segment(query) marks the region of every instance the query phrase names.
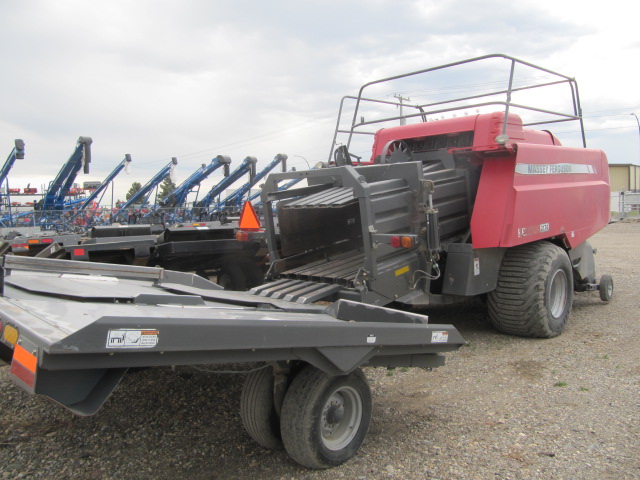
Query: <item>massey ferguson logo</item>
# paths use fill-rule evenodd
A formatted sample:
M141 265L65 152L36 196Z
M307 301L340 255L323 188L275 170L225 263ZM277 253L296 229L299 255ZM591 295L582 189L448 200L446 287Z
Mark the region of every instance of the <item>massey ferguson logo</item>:
M527 174L562 174L571 173L571 165L567 164L528 164L527 167Z
M522 163L516 165L515 170L516 173L524 175L543 175L566 174L594 174L596 173L594 165L565 163L551 164L526 164Z

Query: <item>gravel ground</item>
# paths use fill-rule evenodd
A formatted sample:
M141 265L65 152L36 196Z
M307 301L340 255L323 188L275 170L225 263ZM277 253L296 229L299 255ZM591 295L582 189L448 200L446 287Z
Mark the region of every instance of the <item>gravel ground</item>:
M193 370L152 369L128 375L98 415L78 419L47 400L28 396L9 380L7 366L0 367L0 478L159 479L218 479L233 478L296 479L636 479L640 478L640 340L638 272L640 261L640 223L619 222L611 225L594 237L591 244L598 248L597 272L613 274L616 290L611 304L603 304L596 293L577 294L566 333L551 340L524 339L497 334L486 322L479 306L430 309L431 322L456 324L469 344L447 358L447 365L432 371L366 369L375 399L371 430L357 457L341 466L327 471L309 471L292 462L283 451L267 451L252 442L242 428L238 409L243 375L216 375Z

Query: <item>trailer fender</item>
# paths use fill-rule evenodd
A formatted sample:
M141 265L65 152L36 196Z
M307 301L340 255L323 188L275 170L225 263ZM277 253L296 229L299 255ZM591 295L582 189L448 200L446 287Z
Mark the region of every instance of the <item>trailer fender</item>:
M374 347L361 346L363 347L323 347L312 350L306 349L293 349L294 355L301 360L312 365L328 375L333 376L348 374L367 362L376 352Z
M95 414L115 389L127 372L126 368L67 370L57 371L38 368L36 374L36 380L34 393L46 396L65 407L77 415L82 416L89 416Z

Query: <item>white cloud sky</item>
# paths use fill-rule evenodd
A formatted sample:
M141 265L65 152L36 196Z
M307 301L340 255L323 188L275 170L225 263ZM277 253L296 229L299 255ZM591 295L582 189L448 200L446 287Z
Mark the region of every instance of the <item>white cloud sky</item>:
M636 16L629 11L629 3L617 0L602 3L578 1L421 1L399 0L337 1L256 1L212 2L204 0L156 1L93 0L25 1L7 0L0 3L0 57L4 65L0 87L0 162L9 154L15 138L25 139L27 159L16 163L9 177L12 186L43 185L52 179L73 150L78 136L91 136L94 141L90 175L78 175L77 181L102 180L129 152L133 159L131 174L116 178L116 196L122 197L133 181L145 183L174 156L178 157L178 181L182 181L200 166L219 154L229 155L237 166L246 155L256 156L264 167L278 152L290 155L289 166L305 166L302 156L311 164L328 157L339 101L370 80L491 53L504 53L578 79L589 148L603 148L612 163L640 163L639 129L631 112L640 113L640 94L638 89L640 46ZM206 191L220 178L212 176L201 187ZM469 79L459 79L459 85L470 84Z

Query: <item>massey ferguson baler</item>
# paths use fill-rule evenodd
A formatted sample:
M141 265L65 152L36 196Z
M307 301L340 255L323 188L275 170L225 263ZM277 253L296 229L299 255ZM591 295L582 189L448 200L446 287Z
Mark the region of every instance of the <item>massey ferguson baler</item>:
M606 274L596 283L594 251L586 240L609 222L609 189L607 160L603 151L586 149L576 80L504 55L492 55L372 82L362 87L358 96L343 99L341 113L347 101L355 101L353 119L346 129L339 118L334 143L337 147L327 168L269 176L262 193L271 266L268 276L273 281L253 290L255 294L305 303L342 298L376 305L401 304L415 306L458 302L472 296L487 295L490 322L503 332L524 336L551 337L563 332L571 310L574 291L599 290L601 298L607 302L613 293L613 280ZM365 96L365 92L393 91L383 85L408 79L415 83L416 77L506 60L508 74L503 89L443 101L411 105L399 94L399 102ZM566 147L549 131L531 127L572 120L581 134L582 147ZM515 96L551 100L558 87L565 87L569 97L568 108L555 110L516 103ZM358 134L374 136L371 158L365 162L351 152ZM306 178L307 187L279 193L279 181ZM520 83L515 70L522 71L536 83ZM382 107L399 109L389 116ZM367 130L373 125L383 125L376 131ZM273 214L277 212L278 236ZM347 138L338 145L340 135Z

